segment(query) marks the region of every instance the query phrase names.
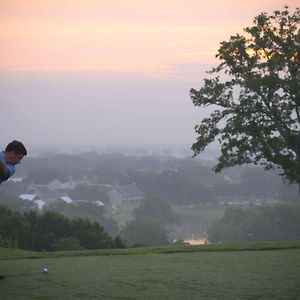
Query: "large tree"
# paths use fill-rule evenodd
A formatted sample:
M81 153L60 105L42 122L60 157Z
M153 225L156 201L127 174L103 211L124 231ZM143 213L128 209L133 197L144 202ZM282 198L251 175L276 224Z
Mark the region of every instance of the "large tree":
M254 26L245 28L243 35L237 34L230 37L229 41L222 42L216 56L221 61L219 65L211 70L201 89L191 89L191 97L194 104L201 107L212 107L213 110L209 117L204 118L195 128L197 139L192 147L195 156L205 149L207 145L215 141L219 142L221 146L221 154L215 167L215 172L227 167L250 163L261 164L267 169L278 167L282 169L282 175L291 182L300 183L300 65L299 61L300 53L300 11L298 7L292 14L286 6L283 11L276 11L271 15L263 13L254 18Z
M147 219L140 219L138 220L133 220L127 223L125 227L121 230L121 236L127 241L129 245L163 245L168 244L168 238L166 229L157 222L153 220Z
M161 198L147 198L143 200L142 200L138 208L135 208L133 212L133 216L134 216L136 220L149 219L159 223L159 224L164 225L170 224L179 223L179 218L173 213L171 205L165 200Z

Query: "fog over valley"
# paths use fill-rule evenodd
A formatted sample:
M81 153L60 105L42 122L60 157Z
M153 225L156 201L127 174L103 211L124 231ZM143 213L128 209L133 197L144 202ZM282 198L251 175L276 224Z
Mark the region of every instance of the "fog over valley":
M131 240L128 227L133 221L151 220L159 223L166 230L168 242L187 241L194 243L207 241L210 235L215 239L212 226L221 220L228 209L236 209L237 215L241 215L245 209L263 212L263 207L268 207L298 203L298 187L284 182L276 171L264 171L261 167L245 166L226 169L216 174L212 170L218 151L217 147L212 146L203 153L202 157L192 158L187 145L139 146L97 146L67 147L57 146L56 151L52 152L53 147L45 145L32 147L32 155L27 156L17 170L17 174L1 186L1 196L0 203L22 212L34 210L40 213L47 211L57 212L69 217L89 218L102 224L113 237L119 234L134 244L143 241ZM254 233L248 232L242 239L260 239L259 232Z

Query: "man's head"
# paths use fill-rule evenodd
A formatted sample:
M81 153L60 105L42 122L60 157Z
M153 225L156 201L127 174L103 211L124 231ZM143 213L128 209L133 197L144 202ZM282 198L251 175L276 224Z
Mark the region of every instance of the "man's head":
M21 142L15 140L10 143L7 146L5 150L5 155L6 159L9 164L14 165L19 164L23 158L23 157L27 155L27 151L25 147Z

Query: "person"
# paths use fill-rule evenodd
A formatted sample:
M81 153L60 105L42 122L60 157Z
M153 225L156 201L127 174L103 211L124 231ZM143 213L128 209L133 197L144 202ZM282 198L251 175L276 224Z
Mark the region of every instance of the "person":
M9 143L6 147L4 151L0 151L0 184L5 181L9 179L15 172L15 166L20 163L23 158L23 157L27 155L27 151L24 145L20 141L14 140L13 141Z

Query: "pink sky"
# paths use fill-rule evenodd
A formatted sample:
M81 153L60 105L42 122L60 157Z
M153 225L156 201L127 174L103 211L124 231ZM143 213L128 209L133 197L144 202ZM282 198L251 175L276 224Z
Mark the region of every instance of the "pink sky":
M170 0L151 1L139 0L74 0L70 1L50 0L0 0L0 43L1 47L0 70L35 71L116 71L161 74L173 74L175 65L195 63L209 63L214 62L214 56L221 41L228 39L230 35L241 32L244 27L251 25L254 17L262 11L271 12L276 9L282 9L286 1L292 9L299 0L282 1L278 0L247 0L243 1L223 0L188 0L184 1Z
M3 124L8 124L1 134L0 143L6 144L13 139L18 139L30 144L180 144L191 145L195 140L194 126L207 114L207 110L194 107L189 95L190 88L200 88L206 73L216 62L214 57L221 42L229 39L231 35L242 32L242 28L252 25L254 17L264 11L271 13L276 9L282 10L286 1L276 0L229 0L225 1L213 0L65 0L0 0L0 79L1 101L0 118ZM289 8L294 9L299 0L288 0Z

